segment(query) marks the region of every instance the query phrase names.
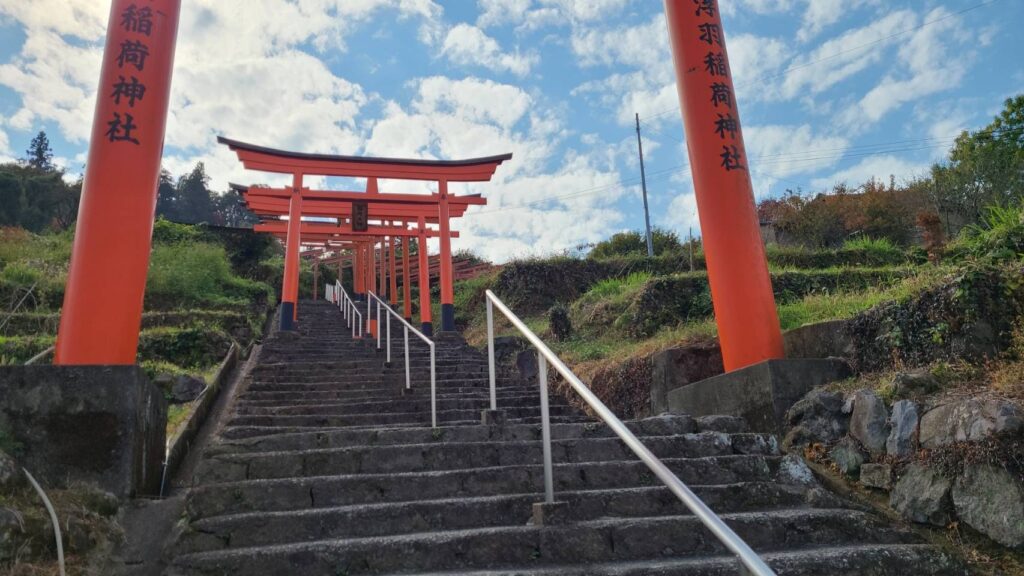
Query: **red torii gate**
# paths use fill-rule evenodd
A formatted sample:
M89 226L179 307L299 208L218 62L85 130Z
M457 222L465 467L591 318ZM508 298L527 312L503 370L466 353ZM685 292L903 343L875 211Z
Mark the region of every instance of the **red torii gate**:
M287 203L287 222L257 224L255 230L285 235L286 253L282 297L281 330L294 330L297 316L299 250L304 240L320 243L327 241L334 235L377 237L418 236L424 246L427 234L427 218L436 218L441 255L441 291L442 331L455 331L450 219L454 215L462 215L469 205L485 205L487 201L478 195L456 196L449 193L449 182L485 182L490 180L499 165L512 158L511 154L455 161L362 157L303 153L273 149L220 137L217 141L232 149L247 169L266 172L292 174L293 182L290 188L250 187L241 192L253 211L264 216L282 216ZM304 176L331 176L367 178L366 192L315 190L303 187ZM381 194L377 184L380 178L438 182L438 191L432 194ZM380 227L372 231L358 231L354 225L355 206L365 202L367 218L381 223L416 219L417 231L401 226ZM366 254L369 287L376 284L373 251L364 247L356 252ZM336 218L337 224L324 226L302 221L303 216ZM432 326L425 321L424 328L432 331ZM387 275L382 265L382 283Z
M380 239L418 237L421 246L426 246L426 238L440 236L437 231L422 226L423 215L417 228L406 230L403 222L386 221L387 229L368 226L367 232L353 232L350 225L346 226L336 223L319 223L304 221L301 226L303 246L311 246L316 249L302 252L302 256L321 254L325 248L353 247L352 259L358 259L360 253L364 254L361 264L353 267L353 288L357 297L363 296L367 289L375 291L375 285L367 284L368 266L371 271L374 267L369 262L380 262L381 295L389 296L391 303L397 305L397 266L392 245L390 266L391 286L389 291L384 280L388 273L384 264L385 244L378 250L375 245ZM420 284L427 288L420 290L420 312L423 331L428 334L432 333L429 275L420 275ZM287 239L287 223L280 220L263 221L255 227L256 231L272 233L284 243ZM404 314L408 321L412 322L411 281L403 272ZM408 250L403 248L402 270L410 269ZM372 318L367 318L367 332L375 334L375 325ZM426 205L405 209L410 212L425 212L429 209ZM365 259L366 251L373 252L374 260ZM246 188L233 184L235 191L244 192ZM459 232L452 231L449 238L459 238ZM427 258L425 249L420 254L420 259ZM458 279L459 275L453 272L453 278ZM383 233L390 234L386 238ZM366 247L372 243L372 248ZM434 258L439 261L439 255Z

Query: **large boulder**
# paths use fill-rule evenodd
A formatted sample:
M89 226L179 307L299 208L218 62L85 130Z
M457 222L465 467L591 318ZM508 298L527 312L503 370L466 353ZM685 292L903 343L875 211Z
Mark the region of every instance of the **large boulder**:
M843 398L838 394L819 389L815 389L808 393L786 412L786 421L791 428L784 440L784 446L788 449L793 447L817 443L828 444L834 443L847 433L849 417L842 412Z
M1010 434L1024 431L1024 413L1015 405L1005 400L973 398L941 405L925 413L920 422L920 443L925 448L935 448L958 442L977 442L998 434Z
M917 523L946 526L951 518L952 505L951 494L952 483L939 473L919 464L912 464L906 470L895 486L890 496L890 506L906 518Z
M936 378L929 372L925 370L898 373L893 380L893 390L896 397L901 398L905 398L918 397L933 393L940 389L940 384Z
M953 487L952 498L957 513L960 519L997 542L1009 547L1024 547L1024 486L1003 468L990 465L969 466L957 479Z
M918 430L919 418L916 404L909 400L900 400L893 404L891 414L889 419L890 433L886 442L886 451L889 455L903 458L911 456L916 452L918 445Z
M204 380L192 376L184 375L179 375L174 380L170 390L169 401L175 404L181 404L191 402L198 398L206 388L206 384Z
M886 444L889 434L888 412L884 402L875 392L866 389L857 391L854 396L853 409L850 422L850 434L860 442L872 455L879 455L885 452Z
M829 452L829 456L840 472L850 477L857 477L865 460L864 456L856 442L846 436Z
M518 352L531 348L528 342L525 338L517 336L499 336L494 338L494 346L495 360L497 364L513 363Z
M892 466L888 464L877 463L875 464L865 464L861 467L860 476L861 484L866 487L884 490L889 490L892 485Z

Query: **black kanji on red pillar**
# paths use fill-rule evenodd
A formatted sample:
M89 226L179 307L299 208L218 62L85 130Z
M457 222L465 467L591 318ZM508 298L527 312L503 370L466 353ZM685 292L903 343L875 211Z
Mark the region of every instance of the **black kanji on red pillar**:
M134 122L133 116L126 113L123 120L120 113L114 112L114 119L108 122L108 130L106 134L109 142L130 142L137 145L141 143L131 135L138 127Z
M725 83L715 83L711 85L712 95L712 103L716 108L721 104L725 105L727 108L732 109L733 107L732 91L730 86Z
M709 52L704 60L705 69L711 76L728 76L728 68L725 59L724 54L720 52Z
M696 6L696 16L700 16L701 14L705 14L714 18L716 12L715 5L715 0L692 0Z
M134 107L136 101L144 98L146 90L146 86L139 82L137 78L132 76L130 82L126 81L125 76L119 76L119 82L115 83L112 97L116 104L120 105L122 97L126 99L129 107Z
M719 113L718 118L715 122L716 127L715 132L719 135L721 139L725 139L727 135L734 140L736 139L738 127L738 123L731 113L723 114Z
M117 59L119 67L124 68L127 63L135 66L137 70L142 71L144 70L146 58L149 56L149 51L147 46L141 42L137 41L126 41L121 44L121 50Z
M737 146L733 145L722 145L723 152L720 156L722 159L722 167L729 171L740 169L741 170L746 168L742 163L743 159L742 155L739 151Z
M147 36L151 35L153 23L152 19L153 13L149 7L145 7L138 9L136 5L132 3L122 14L122 20L121 25L126 31L143 34Z
M717 24L705 23L698 26L701 32L699 39L710 45L723 45L720 26Z

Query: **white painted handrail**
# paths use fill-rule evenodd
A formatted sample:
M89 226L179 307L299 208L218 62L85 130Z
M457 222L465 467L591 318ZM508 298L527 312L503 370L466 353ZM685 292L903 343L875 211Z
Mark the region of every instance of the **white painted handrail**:
M409 337L410 331L428 345L430 350L430 380L431 414L432 427L437 428L436 374L436 356L435 343L421 332L414 327L373 292L368 292L368 310L370 299L375 300L376 304L378 322L377 333L377 348L382 349L381 333L386 331L386 357L389 365L391 361L391 317L395 318L404 326L404 350L406 389L411 389L410 356ZM382 330L379 324L382 310L387 313L386 330Z
M362 338L364 326L363 315L359 312L358 307L342 285L340 281L336 281L334 288L335 303L339 306L347 323L351 327L353 338Z
M495 374L493 310L495 306L538 351L538 376L541 400L542 432L546 503L554 502L552 456L547 381L547 366L549 362L589 406L643 462L679 499L739 560L755 576L775 576L775 572L730 528L634 435L629 429L550 349L538 336L534 333L489 289L487 293L488 347L491 399L491 408L496 410L496 378Z

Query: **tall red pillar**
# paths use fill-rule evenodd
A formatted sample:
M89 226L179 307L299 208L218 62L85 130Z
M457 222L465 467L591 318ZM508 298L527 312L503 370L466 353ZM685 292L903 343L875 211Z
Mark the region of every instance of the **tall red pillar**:
M377 272L376 263L376 240L374 239L369 244L367 248L367 281L366 288L367 294L372 293L377 294L377 281L376 276ZM377 323L374 317L376 307L375 303L371 301L369 307L370 311L367 318L367 332L372 336L376 336L376 329ZM368 295L367 300L371 300Z
M410 237L406 236L401 239L402 257L402 267L403 273L402 277L403 293L404 316L407 322L412 322L411 282L410 257L409 251L410 243Z
M55 352L56 365L129 365L135 363L149 260L159 172L163 146L179 20L180 0L150 0L140 9L138 0L116 0L112 1L78 219Z
M296 329L299 276L301 267L300 258L302 199L301 190L303 178L303 174L295 174L293 178L293 185L289 208L289 218L286 233L285 262L283 279L281 317L280 326L281 330L292 330Z
M381 299L386 301L388 297L387 258L386 246L387 247L386 237L381 237L380 240L379 265L379 290L378 295Z
M358 243L353 247L352 254L353 286L353 293L352 297L356 298L365 292L364 283L363 243Z
M421 331L428 336L432 336L433 332L430 286L429 261L425 218L419 216L418 223L418 228L419 232L418 241L419 283L420 311Z
M784 356L781 333L764 249L759 230L749 169L717 0L665 0L665 4L684 124L701 226L709 280L725 367L729 371Z
M313 291L312 298L315 302L318 298L318 291L319 269L319 258L313 262Z
M454 293L450 229L450 214L448 196L448 184L447 180L440 180L439 187L440 261L440 271L442 331L455 331Z
M396 249L397 248L396 237L392 236L388 238L389 268L390 277L389 300L393 308L398 305L397 274Z

